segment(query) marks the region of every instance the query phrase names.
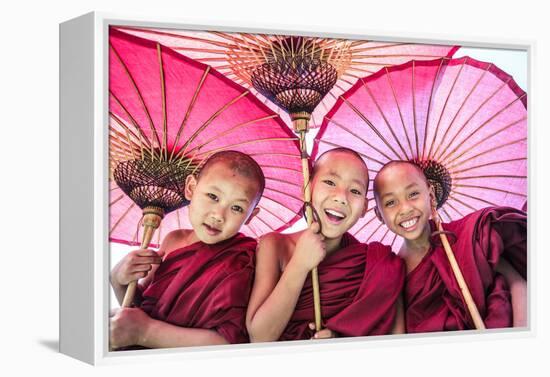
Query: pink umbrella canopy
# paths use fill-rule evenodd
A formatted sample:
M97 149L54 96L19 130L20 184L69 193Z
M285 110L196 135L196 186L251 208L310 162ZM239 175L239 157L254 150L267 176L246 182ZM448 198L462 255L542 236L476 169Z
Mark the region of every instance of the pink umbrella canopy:
M380 168L390 160L408 160L417 162L435 185L440 215L444 221L451 221L481 208L496 205L521 209L527 199L527 95L514 81L512 77L490 63L480 62L468 57L456 59L440 59L429 61L414 61L381 70L375 74L360 80L340 98L325 118L316 139L312 156L314 158L329 149L340 146L351 148L363 156L373 179ZM373 210L375 204L371 187L368 194L369 208L367 215L352 228L351 232L362 241L378 241L392 245L394 250L398 250L402 242L377 219Z
M259 204L260 212L249 224L241 229L243 233L255 237L270 231L285 229L297 220L302 206L302 179L299 146L297 140L280 118L246 89L240 86L210 67L183 56L157 42L140 38L111 28L109 38L109 112L111 181L110 186L110 241L135 245L140 245L142 207L149 205L165 207L165 216L153 240L153 245L157 245L166 233L177 228L190 228L183 190L185 176L198 171L202 163L213 153L223 150L235 150L243 152L254 158L262 168L266 179L265 191Z
M309 127L315 128L319 127L324 116L334 104L339 96L351 87L359 78L367 76L378 71L381 67L402 64L412 59L427 60L443 57L451 57L459 46L417 44L373 41L242 33L230 33L211 31L196 31L123 27L126 32L159 42L193 59L210 65L234 81L249 89L282 117L289 126L292 122L288 112L305 111L312 113ZM289 86L300 90L287 90Z

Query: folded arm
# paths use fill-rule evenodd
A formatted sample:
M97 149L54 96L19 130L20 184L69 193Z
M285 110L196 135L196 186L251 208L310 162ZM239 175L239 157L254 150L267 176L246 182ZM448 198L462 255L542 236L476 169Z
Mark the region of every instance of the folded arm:
M122 347L134 345L138 345L149 348L165 348L225 344L229 343L224 337L214 330L206 329L181 327L165 322L153 319L139 308L121 308L116 311L110 321L110 346L115 349Z
M214 330L193 328L189 328L181 327L160 321L151 319L151 323L147 327L139 344L148 348L165 348L189 346L198 346L211 345L228 344L228 342L224 337Z

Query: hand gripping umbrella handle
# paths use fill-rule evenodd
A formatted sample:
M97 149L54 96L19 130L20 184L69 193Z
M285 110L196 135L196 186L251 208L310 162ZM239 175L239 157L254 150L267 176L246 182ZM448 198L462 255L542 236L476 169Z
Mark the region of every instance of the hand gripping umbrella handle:
M467 284L462 274L453 252L438 215L437 211L434 206L432 211L433 217L446 254L451 266L454 275L458 284L467 307L476 329L484 329L486 328L468 288Z
M302 169L304 181L304 202L309 204L311 201L311 190L309 176L309 170L308 157L305 142L305 131L299 132L300 138L300 147L302 155L301 159L302 163ZM322 319L321 313L320 292L317 266L311 270L312 285L314 300L314 305L315 325L316 331L320 331ZM313 213L311 205L306 205L305 207L306 219L308 227L310 226L313 220Z
M140 248L144 249L148 247L151 240L155 231L159 226L162 219L161 215L157 213L146 213L146 210L144 210L143 224L144 228L144 232ZM122 304L122 307L130 307L133 302L137 286L137 279L136 281L132 281L128 284Z

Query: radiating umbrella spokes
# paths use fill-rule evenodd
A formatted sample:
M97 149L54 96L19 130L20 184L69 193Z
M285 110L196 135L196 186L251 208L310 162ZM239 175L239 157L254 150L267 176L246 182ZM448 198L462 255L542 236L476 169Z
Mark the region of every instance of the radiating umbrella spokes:
M382 67L401 64L412 59L428 60L453 55L458 46L433 45L355 40L298 36L219 32L164 29L150 29L130 27L119 27L126 32L159 42L174 49L180 53L211 66L233 80L249 89L282 117L287 124L291 124L292 120L286 112L287 106L278 107L280 103L316 103L314 111L308 111L311 115L310 126L316 128L320 126L324 116L332 107L339 96L353 86L358 79L376 72ZM275 100L265 95L258 85L253 84L255 76L274 78L275 85L279 81L292 81L295 87L301 87L299 91L278 91L280 98ZM319 90L319 86L328 86L328 90Z

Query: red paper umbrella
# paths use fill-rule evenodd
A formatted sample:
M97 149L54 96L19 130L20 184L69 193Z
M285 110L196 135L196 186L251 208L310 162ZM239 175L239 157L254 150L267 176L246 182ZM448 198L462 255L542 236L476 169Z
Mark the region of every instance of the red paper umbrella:
M347 92L339 98L333 109L328 113L315 140L313 156L338 146L344 146L357 151L365 158L373 178L382 165L391 160L410 160L418 163L435 186L440 213L444 220L451 221L486 206L499 205L521 209L526 201L527 187L527 94L516 85L511 76L491 64L465 57L457 59L441 59L430 61L412 61L402 65L383 69L375 74L360 80ZM369 190L369 213L350 230L362 241L376 240L393 246L393 250L398 250L402 242L375 218L373 209L375 199Z
M249 224L241 229L243 233L255 237L267 232L285 229L297 219L303 204L301 197L302 178L299 145L296 139L280 118L247 90L208 66L185 57L156 42L136 37L112 28L109 35L110 151L111 176L110 207L110 241L139 246L144 228L139 224L144 214L154 212L164 218L153 241L157 246L165 233L177 228L190 228L183 190L185 176L198 171L205 160L216 151L235 150L243 152L254 158L262 168L266 179L265 192L259 204L260 212Z
M288 114L306 112L311 114L310 128L319 127L323 117L334 104L337 98L354 84L358 78L366 76L378 71L382 67L405 63L411 59L429 60L441 57L451 57L458 47L452 46L354 40L277 35L174 30L168 29L151 29L124 27L127 32L162 43L191 58L210 65L236 82L250 89L290 125L295 117Z

